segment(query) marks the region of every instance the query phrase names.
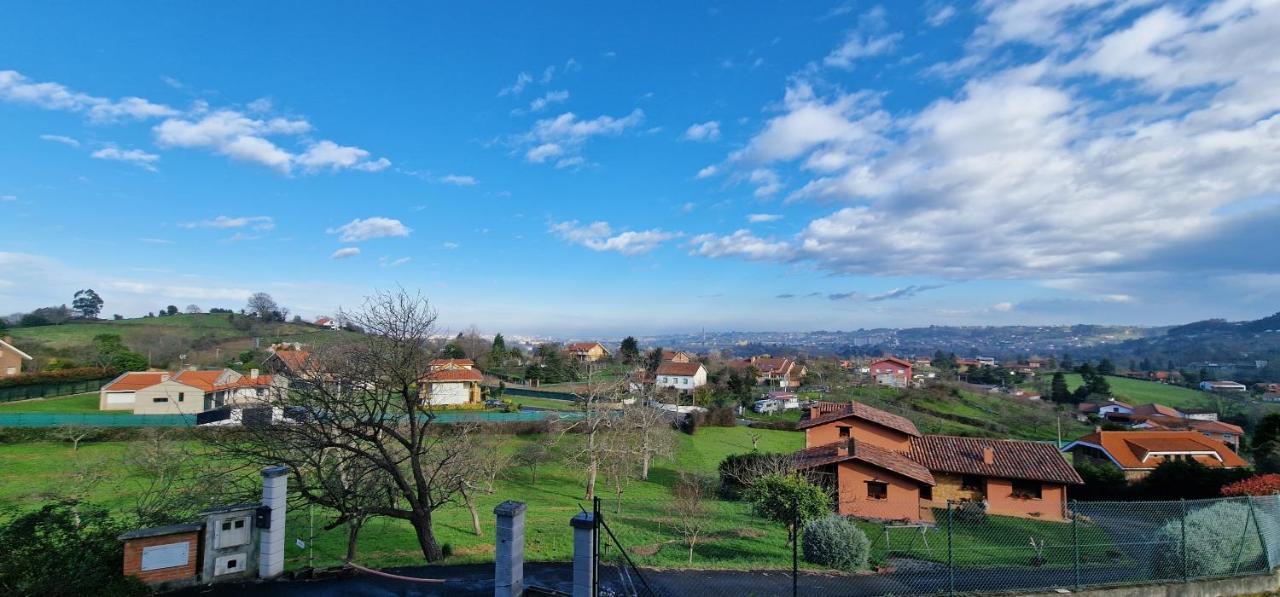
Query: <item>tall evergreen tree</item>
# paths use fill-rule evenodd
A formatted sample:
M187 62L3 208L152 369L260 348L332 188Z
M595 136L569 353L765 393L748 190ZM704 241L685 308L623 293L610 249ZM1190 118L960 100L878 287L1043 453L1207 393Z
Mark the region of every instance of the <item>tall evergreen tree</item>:
M640 361L640 354L638 342L633 336L627 336L621 343L618 354L623 363L631 365Z
M489 358L489 365L493 367L502 367L508 355L505 344L505 340L501 333L496 333L493 340Z
M1050 398L1053 402L1063 404L1068 403L1072 401L1072 396L1062 372L1055 372L1052 377L1050 394Z

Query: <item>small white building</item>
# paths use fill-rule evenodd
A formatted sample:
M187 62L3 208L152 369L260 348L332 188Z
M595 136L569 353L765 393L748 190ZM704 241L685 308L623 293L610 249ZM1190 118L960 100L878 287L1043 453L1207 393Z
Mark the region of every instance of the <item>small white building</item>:
M1104 404L1100 404L1098 408L1098 415L1104 418L1108 415L1116 414L1123 415L1128 415L1133 413L1133 407L1127 404L1113 399Z
M707 384L707 371L701 363L664 362L660 364L655 373L655 387L662 388L672 388L683 391L690 391Z
M426 404L433 406L458 406L472 404L482 403L482 390L480 385L483 380L483 373L475 368L474 362L468 359L435 359L429 365L429 371L421 380L424 390Z
M1244 392L1248 390L1245 385L1232 381L1202 381L1200 384L1200 389L1211 392Z

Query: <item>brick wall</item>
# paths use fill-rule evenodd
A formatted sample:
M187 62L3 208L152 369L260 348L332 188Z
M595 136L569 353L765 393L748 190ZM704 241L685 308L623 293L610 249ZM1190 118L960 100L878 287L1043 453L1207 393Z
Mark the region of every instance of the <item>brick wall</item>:
M124 551L123 573L127 576L134 576L148 584L172 583L190 580L195 581L198 561L198 531L134 539L125 542ZM188 542L188 556L186 565L147 571L141 570L143 548L182 542Z

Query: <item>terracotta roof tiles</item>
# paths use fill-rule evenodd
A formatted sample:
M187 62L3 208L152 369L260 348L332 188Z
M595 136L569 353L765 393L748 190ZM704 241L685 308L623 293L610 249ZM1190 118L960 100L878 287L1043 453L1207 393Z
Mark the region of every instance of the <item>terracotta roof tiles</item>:
M857 402L843 403L837 403L821 402L812 407L818 411L818 417L802 418L797 424L796 429L804 429L825 423L849 417L856 417L911 436L919 437L920 433L914 424L907 418L865 405Z
M935 481L929 469L902 453L896 452L867 443L848 440L802 450L794 455L797 468L809 468L851 460L865 463L929 485L934 485Z
M1053 445L1042 442L931 435L911 438L910 457L933 471L1001 478L1034 480L1068 484L1083 484L1082 479ZM991 465L984 462L983 455L985 448L990 448L993 456Z

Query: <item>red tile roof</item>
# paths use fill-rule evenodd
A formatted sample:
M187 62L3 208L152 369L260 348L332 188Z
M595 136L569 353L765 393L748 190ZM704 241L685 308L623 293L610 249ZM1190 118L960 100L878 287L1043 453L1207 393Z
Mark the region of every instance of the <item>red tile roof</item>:
M904 454L863 442L846 440L838 442L806 449L795 454L795 463L798 468L810 468L850 460L862 462L929 485L935 485L934 478L927 468L909 458ZM841 451L846 445L848 450Z
M1070 449L1078 443L1082 443L1100 447L1121 467L1127 469L1151 469L1156 467L1160 462L1143 461L1143 457L1151 452L1169 451L1178 452L1198 452L1211 451L1217 454L1221 461L1212 460L1207 465L1233 468L1247 466L1246 462L1220 441L1206 437L1199 432L1189 431L1100 431L1081 438L1066 448Z
M186 385L208 391L214 390L217 379L223 375L225 370L194 371L184 370L173 375L170 379Z
M1230 434L1239 436L1244 434L1243 429L1236 425L1219 421L1213 421L1163 416L1149 416L1141 419L1152 428L1173 430L1182 429L1190 429L1204 433Z
M897 415L856 402L840 403L820 402L810 407L818 410L818 417L808 415L797 423L796 429L803 429L853 416L909 435L919 437L920 433L912 422L904 417Z
M293 350L284 350L273 353L289 370L296 373L301 371L306 365L311 353L307 351Z
M903 359L895 357L887 357L878 359L871 362L870 365L874 365L881 362L890 362L905 367L912 367L911 363Z
M566 346L566 349L572 351L589 351L597 346L604 350L604 346L598 342L580 342L576 343L571 343Z
M699 363L694 362L690 363L669 362L660 363L656 371L656 375L679 376L694 376L703 366Z
M1182 417L1183 413L1171 407L1159 404L1145 404L1134 407L1132 414L1138 416L1152 416L1156 415L1170 417Z
M1029 441L927 435L912 438L909 456L932 471L960 474L982 475L988 477L1035 480L1067 484L1083 484L1082 478L1052 444ZM986 464L983 459L984 448L991 448L993 455L992 464Z
M440 382L454 382L471 381L478 382L483 380L483 373L478 370L472 369L441 369L432 371L423 376L422 380L427 383Z
M161 383L168 374L163 372L129 372L124 374L103 388L107 392L115 392L136 391L142 389Z

